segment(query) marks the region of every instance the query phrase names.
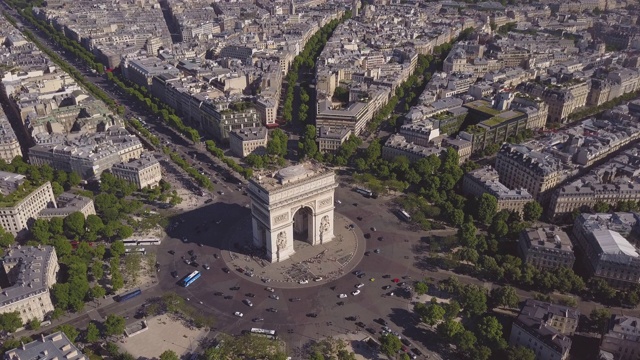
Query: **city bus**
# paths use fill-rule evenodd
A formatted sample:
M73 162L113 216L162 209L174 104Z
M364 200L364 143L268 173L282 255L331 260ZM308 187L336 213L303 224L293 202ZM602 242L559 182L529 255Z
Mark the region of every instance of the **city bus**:
M253 334L263 336L273 340L277 339L277 334L275 330L271 330L258 328L251 328L250 332Z
M123 302L140 295L141 294L141 290L139 288L128 293L120 295L117 296L116 300L119 302Z
M361 194L365 196L366 197L371 197L373 196L373 192L370 190L364 188L356 187L355 190L356 192Z
M406 221L409 222L411 221L411 217L405 210L401 209L397 211L399 212L398 213L401 218Z
M139 253L143 255L146 255L146 249L143 247L140 248L136 247L134 248L125 248L125 255L136 254L134 253Z
M157 239L129 239L127 240L123 240L124 247L125 246L133 246L156 245L160 245L161 241Z
M181 285L184 287L187 287L198 279L201 275L202 274L198 271L194 271L186 277L181 281Z

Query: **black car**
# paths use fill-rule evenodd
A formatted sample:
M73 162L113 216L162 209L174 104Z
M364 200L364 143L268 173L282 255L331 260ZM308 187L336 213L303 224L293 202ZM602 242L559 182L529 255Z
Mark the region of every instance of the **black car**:
M356 277L361 278L362 278L366 276L366 274L364 273L362 273Z
M386 285L382 287L383 290L387 290L391 288L391 285Z
M355 325L359 327L365 328L367 326L362 322L356 322Z
M383 326L387 326L387 321L382 318L378 318L380 319L373 320Z
M309 313L305 316L315 318L319 315L316 313Z
M251 298L253 298L255 297L255 294L252 293L248 293L244 295Z
M212 199L208 199L203 203L207 204L211 203L213 200Z
M241 288L238 286L234 286L230 288L230 290L235 291L239 290Z
M290 300L289 298L290 302L294 302L301 301L301 298L290 298Z
M268 308L267 311L275 313L277 313L277 309L273 308Z
M358 319L354 316L351 316L344 318L348 321L355 321Z
M419 349L415 348L412 348L411 351L415 354L419 356L423 355L422 354L422 353Z
M221 292L214 292L214 294L212 295L217 296L223 296L223 293Z
M178 272L176 271L172 271L171 274L174 278L177 278L178 276Z
M168 253L172 255L176 254L175 253L175 251L173 250L169 250Z
M364 255L367 256L369 256L371 252L369 251L365 251Z
M190 256L194 256L194 251L193 250L189 250L188 253Z
M221 269L223 270L221 271L223 271L228 274L229 272L230 274L230 269L229 269L225 267Z
M410 347L411 345L411 344L408 339L404 338L402 338L401 341L404 345Z
M228 295L223 297L225 298L223 299L229 300L233 298L233 296Z

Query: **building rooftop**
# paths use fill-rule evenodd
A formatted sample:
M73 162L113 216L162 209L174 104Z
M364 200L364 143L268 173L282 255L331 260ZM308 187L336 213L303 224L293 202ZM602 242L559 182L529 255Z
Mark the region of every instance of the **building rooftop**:
M553 227L543 227L532 229L528 229L524 230L526 238L530 244L529 247L541 247L549 249L555 249L559 251L573 251L571 242L567 234L559 228Z
M620 234L614 231L602 229L594 230L592 233L598 244L601 250L605 254L618 255L622 255L622 254L634 257L640 257L636 248Z
M563 354L569 350L571 346L571 339L557 331L556 329L549 325L550 321L553 317L565 317L575 319L576 324L580 315L579 311L573 308L564 306L551 304L531 299L528 299L520 313L515 321L519 325L528 331L541 341L542 341L557 351Z
M287 185L300 183L307 180L331 174L330 175L334 176L333 170L315 161L310 161L283 168L276 172L271 172L263 171L256 174L254 176L250 181L267 192L277 190L281 188L287 187Z
M42 335L40 339L26 344L21 347L9 350L5 354L5 360L84 360L88 359L84 354L80 352L64 333L59 331L46 336Z
M135 170L135 171L147 168L156 164L158 164L158 160L150 154L144 154L138 159L133 159L126 163L118 163L113 165L112 170L116 170L120 169L127 170Z
M15 284L9 287L2 289L0 293L0 307L15 302L40 293L45 293L52 284L48 284L46 271L52 258L55 253L55 249L51 246L40 246L38 247L17 245L7 251L5 256L1 259L5 269L12 266L18 275Z
M341 140L348 136L351 130L347 128L343 127L338 127L320 126L318 130L318 138Z
M268 131L266 127L246 127L248 128L236 129L232 130L229 135L234 137L242 141L261 140L266 139Z
M94 201L90 198L71 193L65 192L56 197L56 203L57 207L53 208L46 208L40 211L39 216L47 218L58 216L65 216L77 211L84 209L89 203Z

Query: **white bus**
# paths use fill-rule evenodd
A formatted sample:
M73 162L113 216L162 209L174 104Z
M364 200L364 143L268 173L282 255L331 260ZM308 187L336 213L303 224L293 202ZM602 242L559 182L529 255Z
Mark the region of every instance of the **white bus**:
M124 247L125 246L141 246L156 245L160 245L161 241L158 239L129 239L127 240L123 240Z
M399 216L405 220L405 221L410 222L411 220L411 216L403 209L399 209L398 212Z
M132 254L139 253L143 255L146 255L146 250L144 247L140 248L134 247L136 248L126 248L125 250L125 254L127 255Z
M251 328L250 332L253 334L263 336L274 340L277 339L277 333L275 330L271 330L258 328Z

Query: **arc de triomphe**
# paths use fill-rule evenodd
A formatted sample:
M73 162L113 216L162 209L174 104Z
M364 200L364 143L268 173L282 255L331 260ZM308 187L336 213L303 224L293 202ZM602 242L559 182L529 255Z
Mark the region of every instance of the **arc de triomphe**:
M249 183L248 191L251 201L253 240L255 246L266 249L266 258L272 262L278 262L287 259L295 253L293 239L305 240L312 245L317 245L333 240L334 236L334 192L337 185L334 171L316 162L306 162L297 165L284 168L275 173L256 175Z

